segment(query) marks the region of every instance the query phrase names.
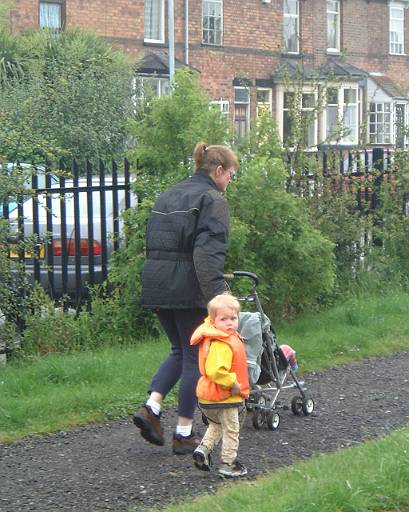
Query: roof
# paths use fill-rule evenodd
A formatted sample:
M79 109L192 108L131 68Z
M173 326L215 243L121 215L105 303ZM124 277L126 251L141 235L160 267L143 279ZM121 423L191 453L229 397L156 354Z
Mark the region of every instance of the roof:
M324 76L345 77L353 79L360 79L368 77L368 73L342 60L338 59L329 59L324 65L322 69Z
M146 52L138 63L138 67L137 70L138 74L152 74L165 75L169 76L169 56L167 52ZM199 70L191 66L185 64L181 61L179 59L175 59L175 70L186 66L192 71L198 72Z
M307 80L317 80L332 77L336 78L341 77L348 78L352 80L359 80L368 76L368 73L340 59L328 59L321 68L316 69L300 60L289 59L281 62L274 72L272 76L275 81L279 81L286 77L290 79L297 78L303 78Z
M310 66L306 64L301 60L288 59L281 61L273 73L272 76L273 81L280 81L287 78L288 79L301 78L310 79L317 78L317 71Z
M392 98L403 99L408 99L407 95L389 78L386 76L372 76L371 74L370 79L378 85L386 94Z

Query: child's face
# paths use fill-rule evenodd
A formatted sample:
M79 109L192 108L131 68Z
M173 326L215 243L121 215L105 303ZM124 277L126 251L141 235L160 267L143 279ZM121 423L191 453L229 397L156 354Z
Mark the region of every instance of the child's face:
M213 325L218 329L222 331L230 334L237 331L239 323L239 318L237 312L231 308L227 307L223 307L223 308L218 309L213 321Z

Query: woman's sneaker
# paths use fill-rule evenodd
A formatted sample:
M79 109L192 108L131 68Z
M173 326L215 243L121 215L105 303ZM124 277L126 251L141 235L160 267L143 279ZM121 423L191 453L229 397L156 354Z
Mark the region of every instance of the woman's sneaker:
M245 466L238 461L236 460L235 462L231 464L223 463L220 467L218 472L220 476L227 478L234 478L241 477L247 475L247 470Z
M194 450L193 455L194 463L196 467L200 470L205 471L210 471L210 468L212 464L211 462L211 458L209 450L205 447L201 445L200 445Z

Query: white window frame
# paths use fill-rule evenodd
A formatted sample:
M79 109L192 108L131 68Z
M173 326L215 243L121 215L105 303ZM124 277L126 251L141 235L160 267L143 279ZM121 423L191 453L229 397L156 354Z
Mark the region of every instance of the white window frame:
M223 46L224 28L224 18L223 13L224 9L223 0L202 0L202 44L213 46ZM218 18L220 21L220 29L219 34L216 28L205 28L205 20L207 17L208 19L213 18L215 24ZM208 10L211 4L216 8L219 7L219 15L211 16L204 11ZM214 35L214 42L211 42L209 36L212 32ZM208 35L205 38L205 32Z
M392 55L405 55L405 7L404 3L400 2L391 1L389 4L389 53ZM398 16L396 16L396 12L400 12Z
M223 98L219 98L221 99L209 101L211 102L209 103L219 110L224 115L228 118L230 113L230 105L228 100L224 100Z
M165 0L144 0L144 43L150 43L163 44L165 41ZM152 38L150 31L150 22L148 28L147 19L147 7L149 3L152 7L153 2L159 4L159 12L158 27L159 38Z
M319 129L318 116L315 110L317 105L318 95L318 91L312 87L303 87L302 92L299 94L291 89L285 88L282 86L277 87L276 99L277 111L276 109L278 131L284 146L284 112L291 110L285 107L285 94L290 93L299 95L299 103L300 112L314 112L314 117L312 121L313 125L313 139L306 149L311 151L315 151L318 143L318 131ZM314 95L314 99L315 107L303 107L303 97L306 95Z
M244 136L248 133L250 126L250 101L251 103L250 94L250 90L248 87L242 86L235 86L234 89L234 125L236 129L236 105L246 105L246 109L245 130ZM246 90L248 94L247 95L247 101L236 101L236 91L239 90Z
M322 121L322 133L325 138L325 142L329 144L346 145L357 145L359 141L360 120L361 114L360 89L358 83L350 82L352 83L334 84L327 84L327 89L338 89L338 121L342 121L342 129L349 128L349 127L345 125L345 119L346 110L353 107L355 110L353 128L354 126L354 132L350 133L345 134L339 140L329 139L327 120L327 107L326 103L323 110ZM345 92L349 90L355 91L355 102L351 103L345 103Z
M283 34L284 52L288 54L299 54L300 48L300 0L283 0ZM296 29L296 46L297 44L296 50L289 50L286 46L285 29L287 20L292 20L295 19L296 21L295 25ZM296 4L296 13L291 13L286 11L287 1L294 1Z
M368 135L370 144L393 144L394 138L393 134L394 128L393 116L394 104L392 101L388 102L380 102L372 101L369 103L368 116Z
M260 117L263 113L267 111L267 112L272 113L272 89L270 88L258 87L256 93L256 97L257 103L256 107L257 111L257 117ZM268 97L267 101L259 101L258 95L259 91L264 93L266 92Z
M144 83L149 83L150 91L152 91L152 95L155 97L169 96L170 92L170 82L169 77L164 76L150 75L139 75L135 78L134 89L136 86L136 81L139 80L140 84L139 92L138 96L135 96L135 101L144 101L151 96L146 94L146 88ZM168 93L165 93L167 89ZM152 88L152 83L154 85Z
M64 20L64 6L63 2L55 1L39 1L39 28L46 28L54 30L60 30L63 28ZM59 23L57 26L48 24L45 22L43 22L42 13L42 8L46 6L54 6L59 8Z
M341 25L340 21L341 17L341 4L340 0L327 0L327 52L339 53L340 49L340 33ZM335 17L336 46L329 46L330 22L330 18Z

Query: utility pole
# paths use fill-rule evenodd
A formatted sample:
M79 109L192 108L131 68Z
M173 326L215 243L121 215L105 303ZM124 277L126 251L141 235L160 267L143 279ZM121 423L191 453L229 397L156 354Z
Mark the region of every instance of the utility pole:
M174 0L168 0L168 32L169 32L168 36L169 42L169 77L171 86L174 78L175 66L175 52L174 29Z

